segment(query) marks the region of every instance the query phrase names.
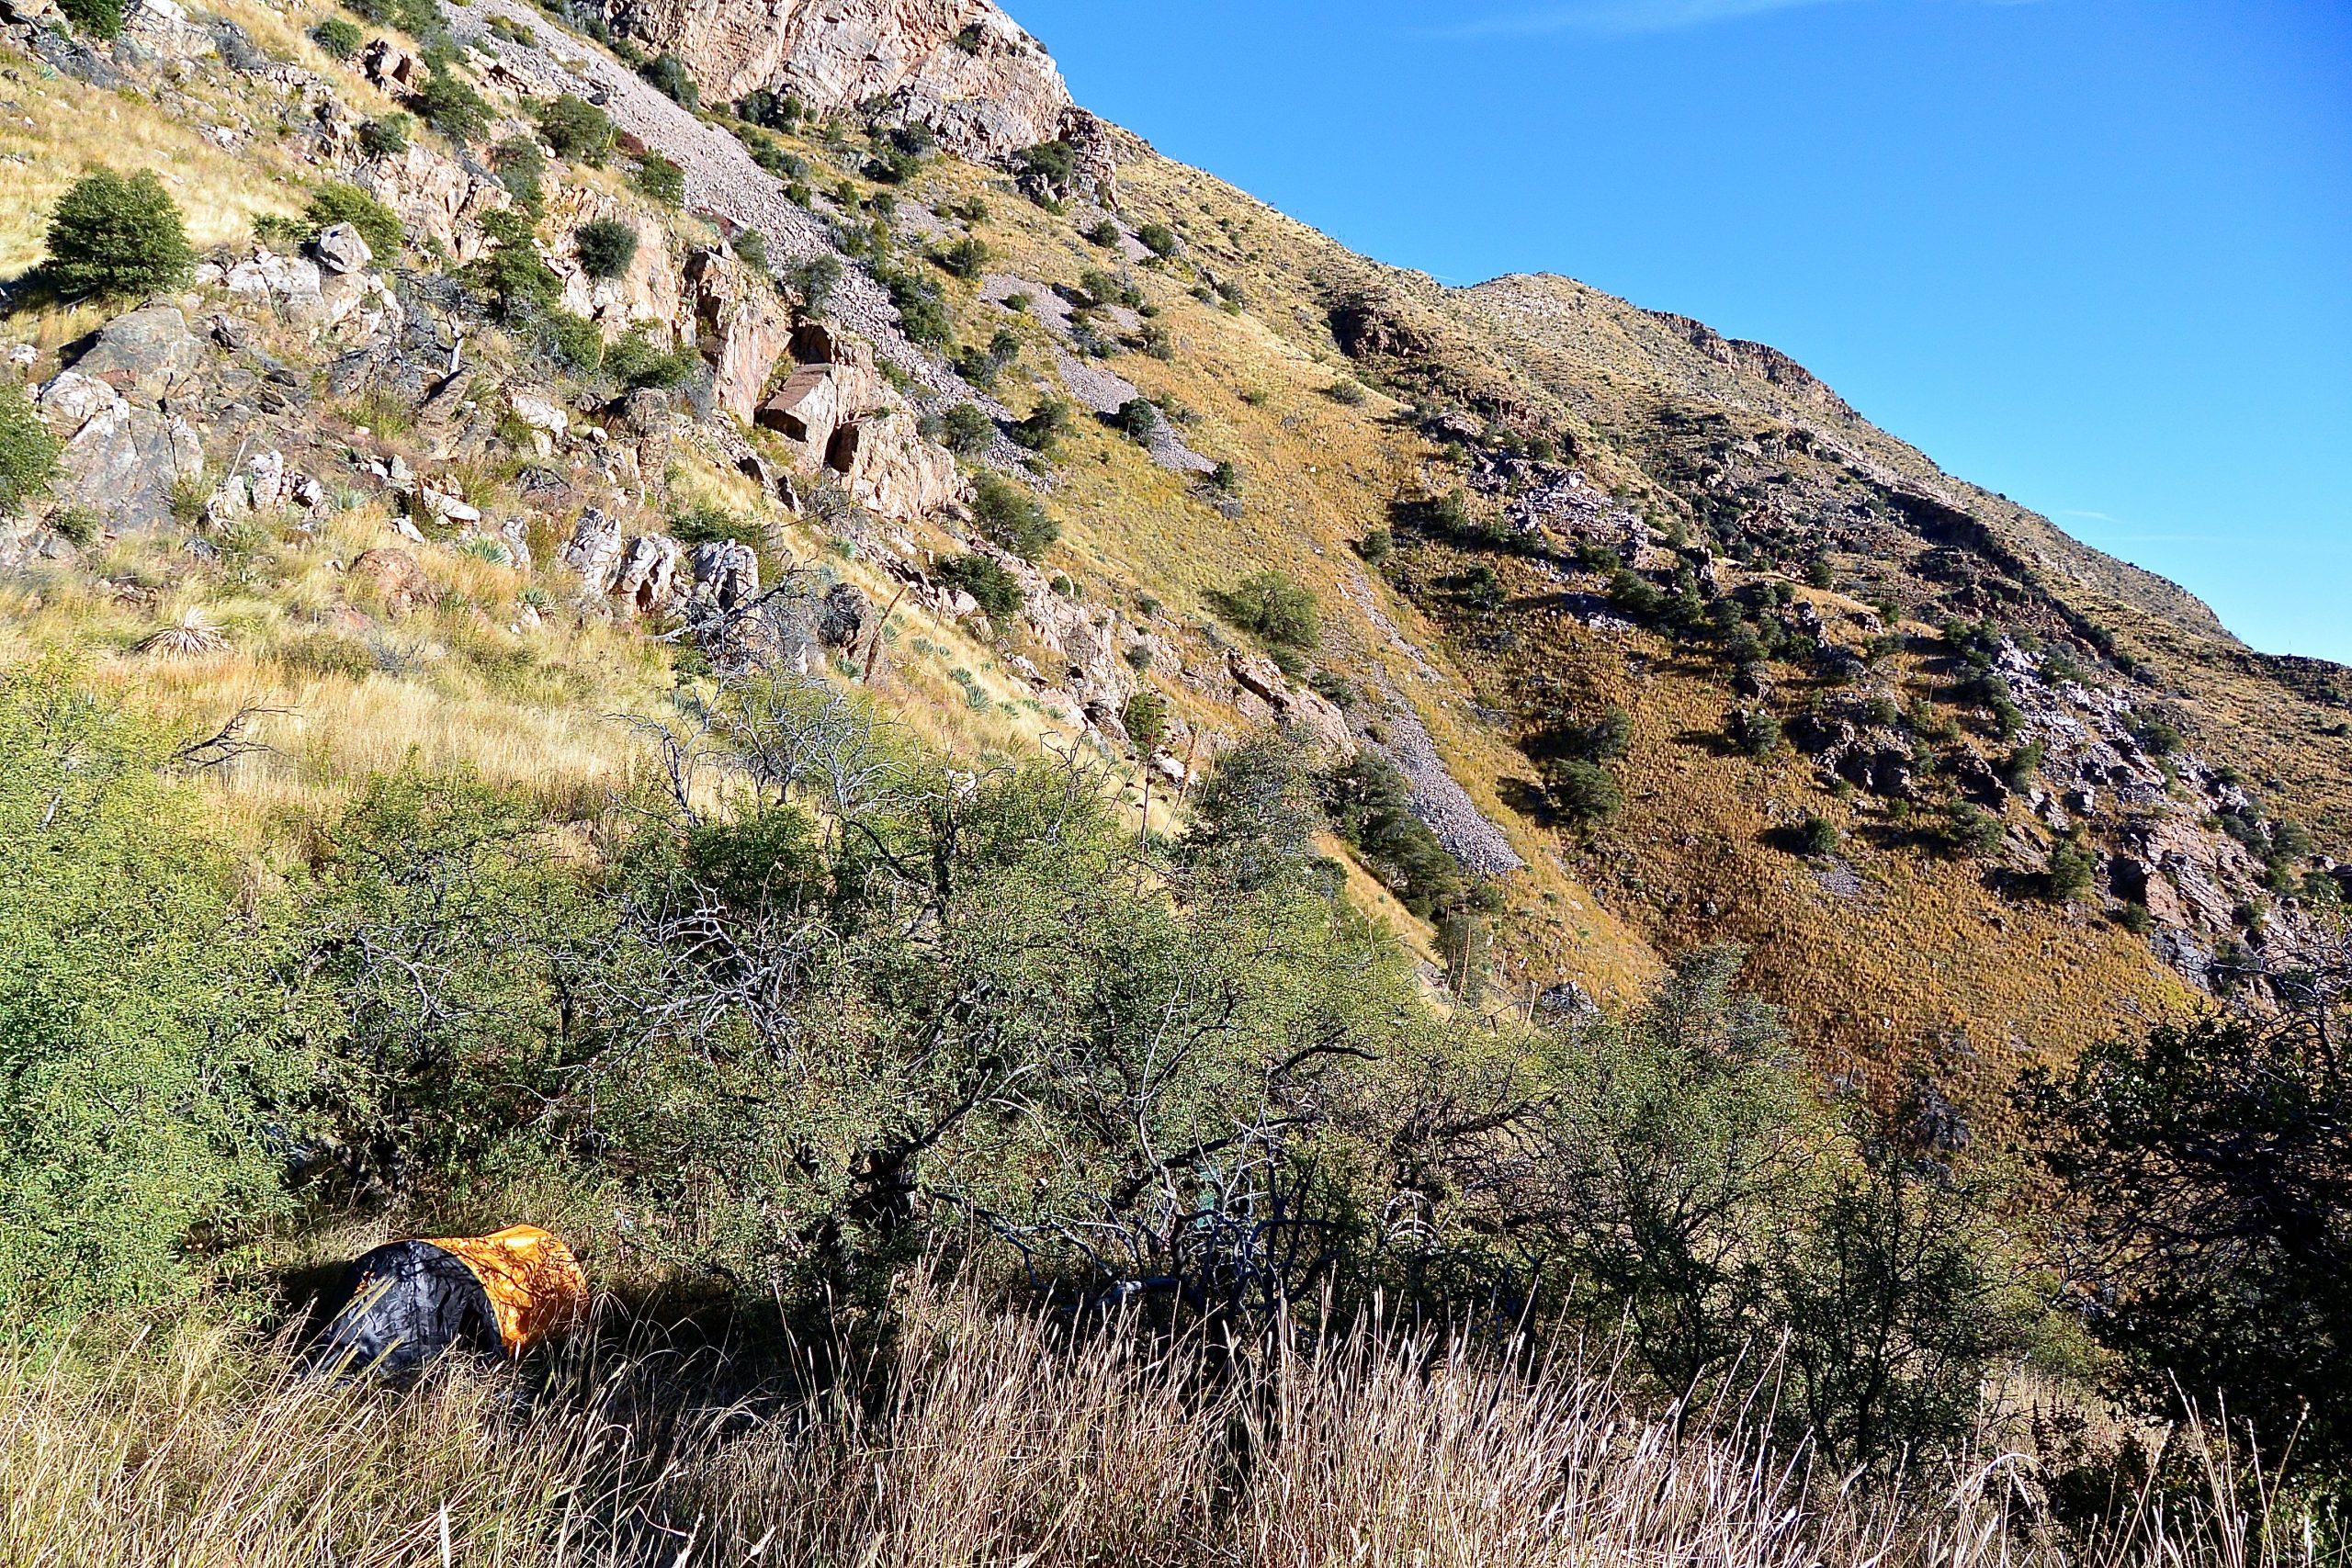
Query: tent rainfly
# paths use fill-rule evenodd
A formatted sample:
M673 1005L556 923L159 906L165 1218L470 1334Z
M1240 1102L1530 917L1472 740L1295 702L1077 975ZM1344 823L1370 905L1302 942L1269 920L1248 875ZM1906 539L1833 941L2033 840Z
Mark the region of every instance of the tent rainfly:
M485 1237L399 1241L377 1247L356 1261L345 1275L346 1301L312 1352L320 1366L395 1376L413 1371L449 1348L499 1349L514 1357L579 1320L586 1306L585 1275L566 1244L537 1226L516 1225Z

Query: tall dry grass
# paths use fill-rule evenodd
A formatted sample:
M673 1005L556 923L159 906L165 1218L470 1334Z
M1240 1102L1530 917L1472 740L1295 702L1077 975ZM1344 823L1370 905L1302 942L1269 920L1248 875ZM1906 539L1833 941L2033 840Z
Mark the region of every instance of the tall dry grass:
M2280 1568L2322 1561L2326 1550L2256 1469L2207 1427L2181 1433L2201 1486L2124 1494L2101 1522L2064 1536L2043 1522L2029 1458L1997 1449L1952 1472L1869 1487L1818 1475L1764 1439L1752 1411L1643 1412L1601 1368L1565 1359L1514 1371L1472 1347L1423 1336L1361 1335L1329 1354L1215 1359L1126 1326L1075 1337L1045 1319L991 1310L969 1295L918 1293L895 1346L821 1379L806 1361L793 1394L719 1395L718 1359L651 1348L611 1355L590 1344L537 1370L447 1366L407 1392L302 1378L284 1344L194 1326L100 1360L0 1361L0 1562L263 1568L341 1564L806 1564L844 1568L942 1565L1305 1568L1341 1565L1740 1564L1742 1568Z

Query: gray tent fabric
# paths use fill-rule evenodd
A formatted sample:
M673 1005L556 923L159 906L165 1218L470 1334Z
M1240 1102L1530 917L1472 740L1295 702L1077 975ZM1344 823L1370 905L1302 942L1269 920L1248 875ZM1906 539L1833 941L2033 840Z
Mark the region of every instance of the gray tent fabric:
M311 1364L322 1371L396 1377L411 1374L445 1351L458 1348L497 1352L502 1343L493 1305L479 1277L460 1258L427 1241L401 1241L379 1247L353 1263L346 1276L345 1303L311 1352Z

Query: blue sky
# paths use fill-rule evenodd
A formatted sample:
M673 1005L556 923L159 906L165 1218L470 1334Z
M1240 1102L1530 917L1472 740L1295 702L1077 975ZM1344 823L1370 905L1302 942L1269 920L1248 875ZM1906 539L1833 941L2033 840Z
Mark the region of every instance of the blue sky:
M1006 0L1055 51L1081 102L1371 255L1462 284L1512 271L1549 270L1786 350L1948 469L2033 506L2086 541L2184 582L2256 647L2352 660L2352 6L2346 0Z

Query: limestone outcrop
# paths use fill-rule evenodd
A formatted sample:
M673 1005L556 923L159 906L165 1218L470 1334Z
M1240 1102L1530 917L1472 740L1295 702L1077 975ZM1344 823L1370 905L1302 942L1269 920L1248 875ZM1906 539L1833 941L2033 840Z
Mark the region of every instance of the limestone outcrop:
M734 100L758 89L792 94L819 117L879 105L883 119L930 126L948 148L967 157L991 161L1060 136L1071 101L1058 69L1042 46L989 0L605 0L606 24L682 59L708 99Z

